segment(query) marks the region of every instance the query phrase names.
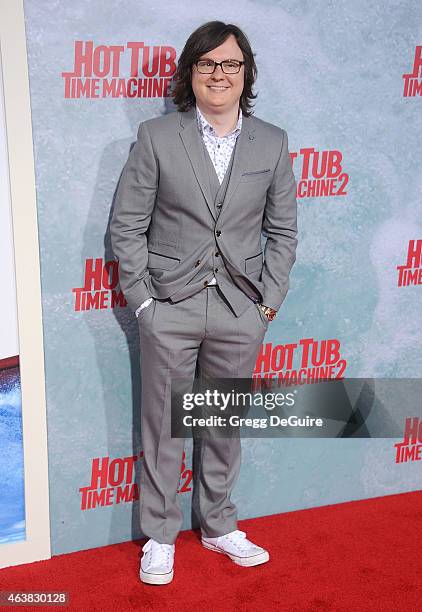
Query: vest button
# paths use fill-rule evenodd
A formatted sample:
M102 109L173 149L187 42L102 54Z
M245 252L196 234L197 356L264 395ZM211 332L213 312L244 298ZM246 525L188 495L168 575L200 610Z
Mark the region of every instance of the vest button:
M215 255L217 257L221 256L220 255L219 252L216 252Z
M201 260L197 260L195 264L195 267L199 266L201 262Z
M219 202L217 205L218 208L221 208L223 204L223 202Z
M216 274L218 272L218 268L215 268L214 271Z
M216 234L218 238L221 234L221 231L219 230L218 231L217 229Z

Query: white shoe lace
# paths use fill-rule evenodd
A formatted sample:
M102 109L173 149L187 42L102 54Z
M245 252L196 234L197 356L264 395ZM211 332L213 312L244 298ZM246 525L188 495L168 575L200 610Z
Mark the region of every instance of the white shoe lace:
M152 539L150 539L143 547L142 549L144 553L150 552L149 558L147 563L148 567L155 566L169 566L170 564L171 557L174 552L174 544L172 545L160 543Z
M238 549L242 551L246 551L254 544L248 540L247 540L245 531L236 530L222 537L230 540Z

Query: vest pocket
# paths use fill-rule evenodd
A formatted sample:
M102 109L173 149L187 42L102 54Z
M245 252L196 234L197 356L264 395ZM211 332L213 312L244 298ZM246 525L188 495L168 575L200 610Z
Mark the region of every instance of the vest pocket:
M263 261L262 256L262 251L256 255L246 259L245 262L245 272L248 274L252 273L256 271L260 271L262 268Z
M152 251L148 251L148 269L157 269L170 270L176 267L180 262L179 258L172 257L160 254Z

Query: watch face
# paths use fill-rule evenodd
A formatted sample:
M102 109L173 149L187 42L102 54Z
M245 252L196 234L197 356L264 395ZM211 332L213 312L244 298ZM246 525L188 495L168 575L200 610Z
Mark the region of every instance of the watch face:
M265 309L265 313L268 319L271 321L275 318L276 314L276 311L270 307L268 307Z
M275 319L277 313L278 312L270 307L260 304L260 306L268 320L271 321Z

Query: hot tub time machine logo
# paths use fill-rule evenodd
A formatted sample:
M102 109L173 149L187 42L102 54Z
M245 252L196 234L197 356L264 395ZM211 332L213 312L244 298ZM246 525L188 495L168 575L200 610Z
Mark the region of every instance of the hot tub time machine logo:
M119 457L112 459L108 456L92 458L91 465L90 484L78 488L81 495L81 510L90 510L99 507L103 507L138 501L140 492L135 473L135 463L144 456L142 450L138 455L123 457ZM183 452L178 493L185 493L191 491L192 470L186 466L186 456Z
M422 285L422 239L417 240L409 240L408 246L407 259L406 264L397 266L398 274L398 287L406 287L412 285Z
M403 97L411 97L422 96L422 45L418 45L415 49L413 68L411 73L401 75L403 76L404 82Z
M422 421L417 416L412 418L406 418L403 441L395 444L394 446L396 450L395 461L397 463L403 463L422 460Z
M126 307L127 303L123 293L118 285L119 281L118 261L112 260L103 262L103 258L88 258L85 262L84 286L72 288L75 297L74 308L76 312L91 310L100 310L119 307Z
M342 353L340 341L335 338L318 340L313 338L302 338L298 342L282 345L275 345L268 343L262 345L256 363L253 378L258 379L266 378L281 382L287 385L297 385L317 383L322 380L342 379L346 370L347 362Z
M174 47L167 45L149 45L143 42L128 42L124 45L94 45L94 41L75 41L73 71L65 71L61 73L64 80L64 97L68 99L87 98L91 99L102 98L147 98L166 97L170 96L169 88L172 77L176 69L176 51ZM130 77L125 74L124 65L129 65Z
M349 175L343 170L343 156L340 150L323 150L319 151L312 147L308 147L299 149L299 153L291 151L290 155L293 169L300 161L302 165L300 175L297 182L297 198L315 198L324 197L347 196L346 188L349 181Z

